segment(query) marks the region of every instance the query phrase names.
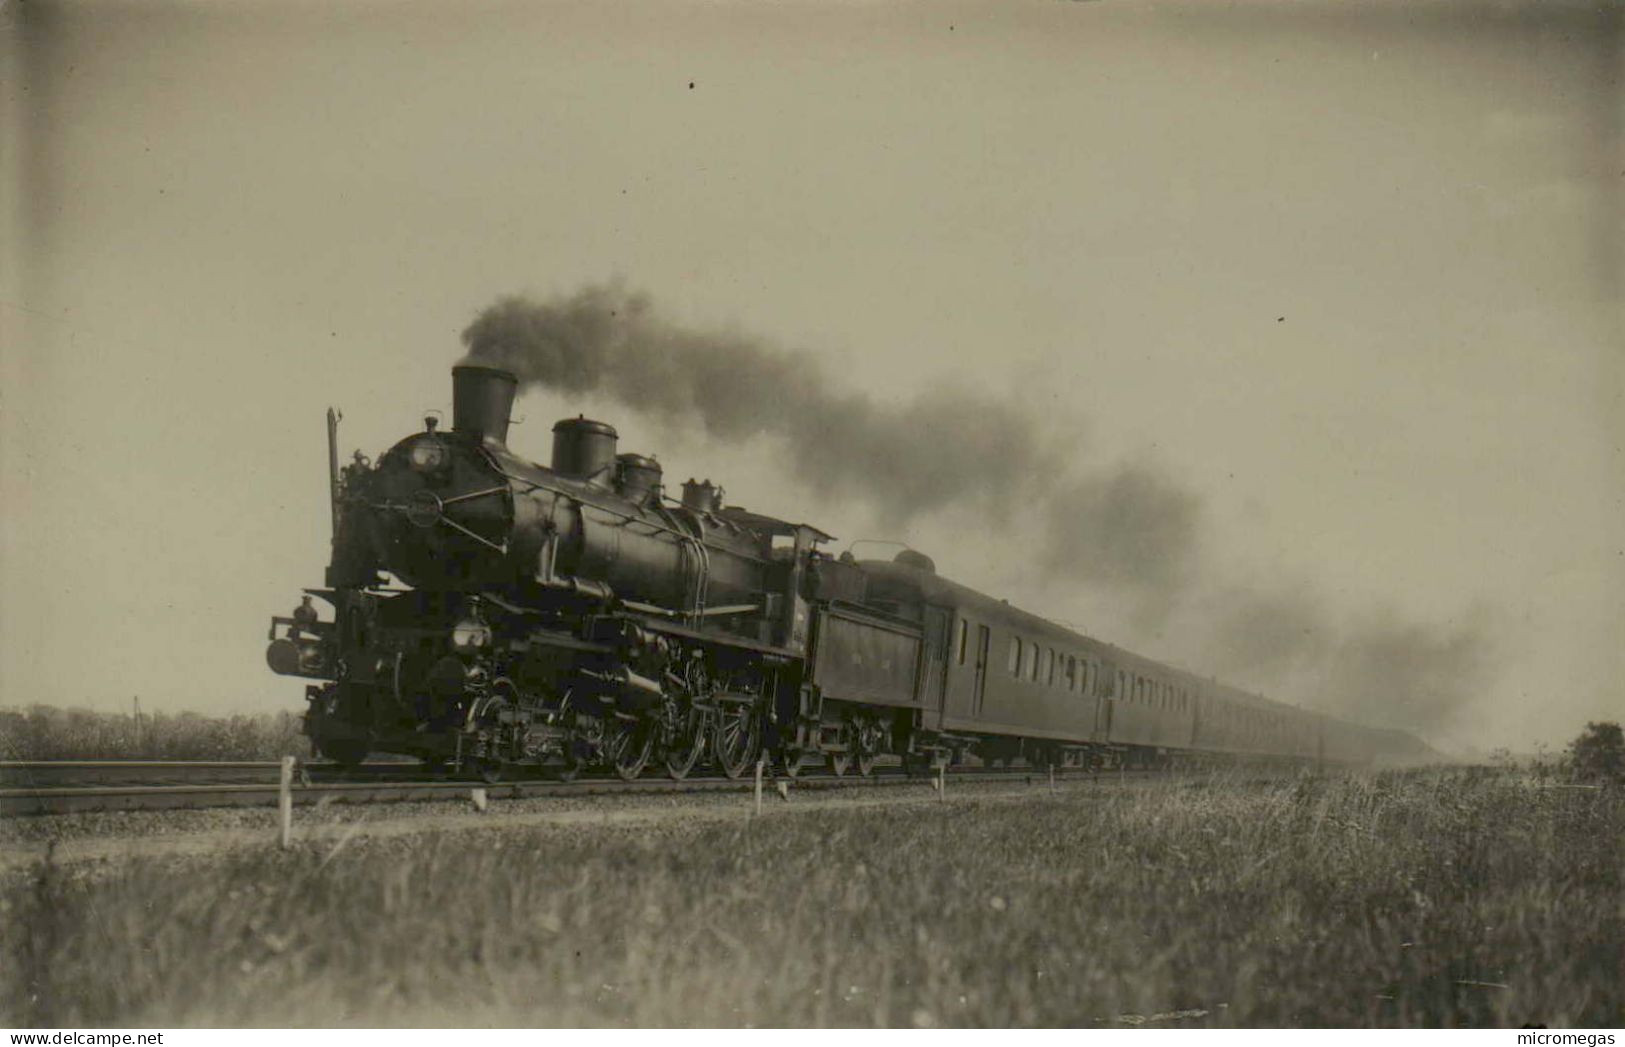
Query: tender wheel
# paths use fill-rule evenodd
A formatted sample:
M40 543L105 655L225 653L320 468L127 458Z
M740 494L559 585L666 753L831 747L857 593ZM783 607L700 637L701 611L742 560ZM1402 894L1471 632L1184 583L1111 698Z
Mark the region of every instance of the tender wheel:
M730 780L743 776L756 760L760 744L761 726L755 711L750 705L729 703L719 715L714 728L713 749L718 770Z
M827 754L826 761L830 774L835 777L846 776L852 765L852 751L854 734L849 725L843 724L836 733L835 742L842 747L842 751L832 751Z
M781 754L780 763L781 770L785 777L793 779L799 777L804 767L804 754L799 750L786 750Z
M488 784L496 784L502 781L504 776L504 764L501 760L485 758L474 761L472 769L479 779Z
M645 721L623 722L613 736L609 746L610 761L615 774L623 780L630 781L639 777L652 755L656 732Z
M855 754L853 761L858 775L862 777L871 777L874 772L877 755L873 751L861 750Z

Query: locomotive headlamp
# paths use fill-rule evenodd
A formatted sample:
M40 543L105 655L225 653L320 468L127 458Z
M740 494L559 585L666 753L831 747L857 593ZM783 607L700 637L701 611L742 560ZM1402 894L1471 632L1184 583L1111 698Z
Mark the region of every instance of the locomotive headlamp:
M487 646L491 640L491 630L486 624L475 619L463 619L452 628L451 639L453 647L460 652L471 652Z
M446 447L439 439L425 439L412 445L409 458L411 467L418 472L434 472L444 467L448 460L448 452Z

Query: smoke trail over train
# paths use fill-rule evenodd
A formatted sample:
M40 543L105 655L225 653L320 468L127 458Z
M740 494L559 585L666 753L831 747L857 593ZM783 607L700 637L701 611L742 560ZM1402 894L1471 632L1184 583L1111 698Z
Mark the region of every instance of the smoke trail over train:
M1201 495L1147 462L1084 465L1076 447L1043 430L1024 407L984 393L940 387L919 391L899 405L851 388L827 373L814 357L744 333L693 329L664 319L647 296L610 282L544 301L504 296L483 311L461 335L472 358L512 370L524 384L567 394L598 394L672 427L691 427L720 442L767 438L816 495L858 499L893 526L946 509L975 509L1003 522L1017 506L1039 520L1032 559L1050 580L1083 583L1117 594L1126 613L1143 625L1179 616L1206 637L1198 646L1223 659L1219 667L1262 685L1307 682L1325 706L1419 728L1444 726L1472 692L1488 648L1478 624L1440 629L1373 615L1352 623L1337 617L1307 585L1283 594L1228 583L1204 557Z

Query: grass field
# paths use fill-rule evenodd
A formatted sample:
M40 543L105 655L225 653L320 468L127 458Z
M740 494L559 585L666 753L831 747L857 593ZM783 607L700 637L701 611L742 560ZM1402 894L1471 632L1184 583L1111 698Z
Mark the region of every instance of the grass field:
M300 717L288 712L210 716L194 713L147 713L140 716L37 704L25 708L0 707L0 760L275 760L287 754L309 757L308 740L302 735Z
M6 884L0 902L6 962L0 973L0 1024L33 1026L246 1024L987 1025L1613 1025L1625 1024L1625 791L1529 787L1511 775L1450 771L1261 782L1220 777L1007 798L798 813L791 806L751 823L672 819L654 831L593 827L452 832L196 858L69 866L46 863Z

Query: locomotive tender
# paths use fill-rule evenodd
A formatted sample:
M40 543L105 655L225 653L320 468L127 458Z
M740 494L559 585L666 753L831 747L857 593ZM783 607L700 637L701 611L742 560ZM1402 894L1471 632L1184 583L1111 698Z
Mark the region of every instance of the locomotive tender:
M658 461L619 451L614 428L579 416L554 426L551 466L530 463L505 445L517 380L505 371L467 360L453 367L453 426L442 433L433 417L371 464L360 454L340 472L331 411L328 434L335 536L324 588L311 588L291 617L273 617L267 663L278 673L310 679L304 727L317 751L342 764L357 764L372 751L403 754L495 778L529 767L571 778L584 767L603 767L630 779L654 762L679 779L704 761L737 778L765 754L789 775L814 762L867 775L885 755L922 767L965 758L1079 768L1156 763L1187 753L1349 762L1423 758L1429 750L1410 735L1361 727L1252 695L1129 653L941 578L928 557L908 549L889 562L831 557L819 547L833 539L816 528L724 505L721 487L690 479L678 500L665 498ZM311 599L331 606L325 620Z

